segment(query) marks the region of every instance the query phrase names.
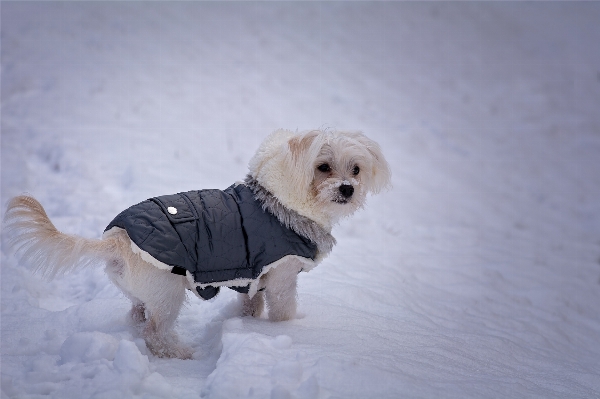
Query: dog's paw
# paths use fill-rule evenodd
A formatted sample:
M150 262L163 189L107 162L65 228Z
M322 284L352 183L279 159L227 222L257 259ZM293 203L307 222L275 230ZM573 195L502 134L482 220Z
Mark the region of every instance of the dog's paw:
M192 349L180 343L175 333L171 332L172 333L164 335L154 334L145 337L146 346L154 356L162 358L167 358L192 359L193 352Z
M185 360L191 360L193 356L193 351L191 348L185 347L177 347L173 353L174 356L169 356Z
M191 348L179 345L172 345L168 346L162 345L159 346L155 345L147 345L151 353L156 356L162 358L177 358L185 360L189 360L192 359L193 352Z

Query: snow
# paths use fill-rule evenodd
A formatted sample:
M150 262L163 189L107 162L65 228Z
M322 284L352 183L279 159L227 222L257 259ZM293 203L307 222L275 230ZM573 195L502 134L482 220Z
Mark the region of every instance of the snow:
M263 138L278 127L303 130L321 127L359 129L381 144L393 170L393 190L370 198L366 208L333 229L339 245L319 267L300 277L298 318L279 323L239 316L241 306L234 292L226 290L207 303L190 296L176 328L183 342L194 348L193 360L154 358L126 325L127 299L109 282L100 265L46 282L3 250L1 254L1 398L130 398L397 398L471 398L492 397L587 398L600 396L600 50L600 4L593 2L553 3L181 2L1 2L1 199L3 208L10 197L27 192L39 199L60 231L95 238L120 210L152 196L203 188L224 188L245 176L249 159Z

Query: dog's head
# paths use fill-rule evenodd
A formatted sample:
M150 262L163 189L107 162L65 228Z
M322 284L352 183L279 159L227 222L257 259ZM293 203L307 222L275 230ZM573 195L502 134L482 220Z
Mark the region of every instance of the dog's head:
M377 193L390 184L390 170L378 144L358 132L314 131L295 133L285 130L278 130L266 138L250 162L250 174L264 187L277 197L283 205L329 228L341 218L350 215L364 204L367 193Z

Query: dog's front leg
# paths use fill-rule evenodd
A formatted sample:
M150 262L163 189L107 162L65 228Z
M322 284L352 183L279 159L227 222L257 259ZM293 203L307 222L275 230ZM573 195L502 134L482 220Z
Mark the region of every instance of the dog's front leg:
M278 266L270 271L266 275L266 284L265 295L269 312L268 316L271 321L279 321L288 320L294 318L296 314L297 276L301 266L298 262L293 259Z

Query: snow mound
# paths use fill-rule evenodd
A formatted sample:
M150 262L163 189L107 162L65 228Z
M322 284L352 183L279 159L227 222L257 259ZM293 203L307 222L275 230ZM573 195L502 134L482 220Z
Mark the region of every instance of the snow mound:
M62 345L59 352L61 364L70 363L85 363L101 359L112 360L115 358L115 353L120 345L116 339L110 335L99 332L82 332L73 334L66 339Z
M272 337L263 334L243 332L241 328L239 332L227 331L232 326L225 324L222 338L223 348L215 369L208 377L202 394L212 398L255 397L288 398L315 398L326 397L320 391L319 384L314 374L310 372L305 372L302 361L305 357L302 352L292 347L292 340L289 336L283 335Z

